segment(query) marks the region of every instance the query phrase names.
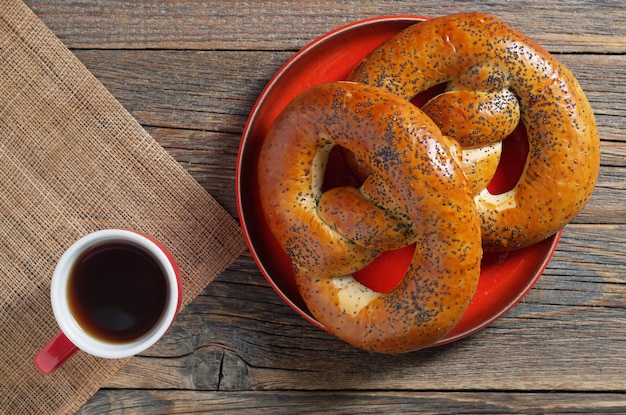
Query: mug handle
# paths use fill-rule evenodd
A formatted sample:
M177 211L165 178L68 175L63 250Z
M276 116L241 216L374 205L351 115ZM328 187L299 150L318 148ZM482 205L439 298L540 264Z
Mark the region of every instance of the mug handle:
M35 357L34 361L36 366L40 372L47 375L51 373L60 366L75 353L78 349L65 335L63 332L59 331L38 353Z

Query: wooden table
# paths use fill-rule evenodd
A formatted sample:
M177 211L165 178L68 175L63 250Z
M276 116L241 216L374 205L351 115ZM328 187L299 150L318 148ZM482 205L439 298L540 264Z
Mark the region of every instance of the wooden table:
M489 3L348 1L291 2L102 0L97 2L25 0L31 8L159 142L235 217L235 167L240 137L249 112L267 81L292 54L320 35L349 22L381 15L408 14L434 16L449 14L470 7L498 16L537 40L573 70L586 92L596 114L603 145L600 177L594 196L581 214L566 229L554 258L535 288L505 316L474 336L443 347L399 356L371 355L352 348L308 323L288 307L268 285L249 254L243 255L182 312L168 335L145 354L135 357L83 407L82 413L308 413L417 413L626 412L626 198L624 194L626 167L626 8L617 1L493 1Z

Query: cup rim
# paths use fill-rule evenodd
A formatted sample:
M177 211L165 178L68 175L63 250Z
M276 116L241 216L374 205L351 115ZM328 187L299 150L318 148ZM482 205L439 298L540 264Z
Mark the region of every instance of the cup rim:
M84 236L73 243L61 256L53 273L51 287L51 300L54 316L61 330L74 345L85 352L99 357L110 358L121 358L133 356L147 349L156 343L168 329L173 321L178 311L180 295L179 290L180 279L174 259L164 251L164 247L147 235L132 230L120 229L104 229ZM161 266L166 277L168 289L168 295L164 312L159 320L152 329L137 339L126 343L113 343L100 340L87 333L79 324L70 311L67 292L69 277L74 260L85 250L102 244L116 241L130 243L145 250L153 256Z

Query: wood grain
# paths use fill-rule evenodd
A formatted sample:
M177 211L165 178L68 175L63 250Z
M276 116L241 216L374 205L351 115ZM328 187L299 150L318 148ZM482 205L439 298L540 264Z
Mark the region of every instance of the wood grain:
M452 414L471 413L517 414L526 413L601 413L605 414L626 412L626 397L620 394L600 393L566 393L558 392L547 394L535 392L525 393L495 392L445 392L435 391L417 392L343 391L310 393L306 392L280 391L271 393L261 392L238 392L228 393L181 391L176 401L171 400L168 392L134 390L128 392L104 391L86 405L80 413L100 413L107 411L128 414L160 413L177 414L195 413L200 408L209 413L258 414L260 408L263 414L282 414L286 413L309 414L334 413L339 414L378 414L385 413L422 415L448 413Z
M209 413L626 413L626 199L624 195L626 167L626 8L617 1L386 2L382 1L254 2L101 0L97 1L27 0L34 11L151 134L197 180L236 218L235 169L240 138L249 113L267 81L297 50L329 30L360 19L382 15L405 14L436 16L470 9L488 12L514 25L551 51L576 74L594 109L602 141L602 163L596 191L585 209L565 230L554 257L537 285L505 316L477 334L453 344L405 355L383 356L357 351L308 323L285 304L264 279L249 253L242 256L181 313L173 327L158 344L126 365L81 409L80 413Z
M434 17L466 10L484 11L499 17L532 37L550 50L562 52L596 52L623 53L626 49L626 40L622 34L626 24L621 3L617 2L569 1L553 1L531 2L523 1L475 2L399 2L372 1L365 3L355 0L337 2L329 0L310 2L274 1L270 3L240 0L227 2L183 0L172 2L162 0L154 2L121 1L109 0L76 3L63 1L29 0L28 4L39 14L47 25L71 48L144 49L267 50L295 50L322 34L348 23L371 17L408 14Z

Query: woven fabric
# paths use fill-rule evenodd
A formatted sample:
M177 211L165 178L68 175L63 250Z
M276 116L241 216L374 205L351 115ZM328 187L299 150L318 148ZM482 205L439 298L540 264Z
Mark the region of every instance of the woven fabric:
M49 292L51 275L58 259L67 247L80 237L95 230L114 227L132 228L153 235L168 247L179 263L183 277L183 307L244 251L245 246L238 224L173 158L166 153L96 79L20 0L0 0L0 17L0 412L15 414L26 413L72 413L97 391L99 387L127 361L101 359L79 352L58 370L47 376L40 374L32 361L38 351L58 330L50 305Z

